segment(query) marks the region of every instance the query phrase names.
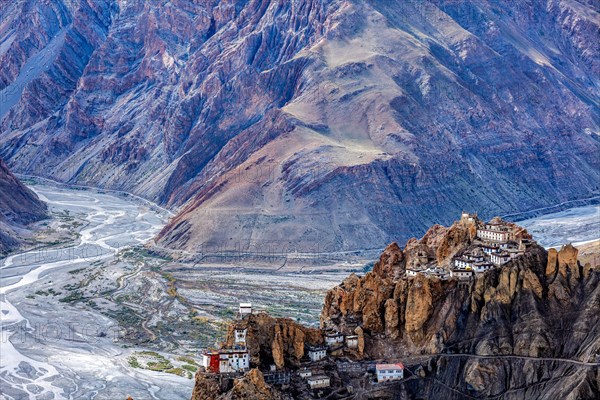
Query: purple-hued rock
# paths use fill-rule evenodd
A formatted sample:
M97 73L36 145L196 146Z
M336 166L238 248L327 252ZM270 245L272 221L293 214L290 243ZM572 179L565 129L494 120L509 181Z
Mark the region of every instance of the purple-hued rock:
M159 245L196 251L207 243L244 250L259 244L277 242L278 251L336 251L382 247L386 243L420 234L434 222L448 223L462 209L477 211L483 217L537 208L594 195L600 190L599 99L600 95L599 22L596 3L550 0L530 2L466 0L456 1L356 1L340 0L162 1L152 5L142 0L67 1L39 2L3 2L0 8L3 23L0 30L0 153L15 170L72 182L130 191L182 211L159 236Z

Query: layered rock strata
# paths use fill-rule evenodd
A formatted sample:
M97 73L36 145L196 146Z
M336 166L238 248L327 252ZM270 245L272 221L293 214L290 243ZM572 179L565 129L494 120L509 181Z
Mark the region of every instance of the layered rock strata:
M434 222L448 223L462 207L479 211L485 217L539 208L598 194L600 178L598 25L598 10L594 2L569 0L513 1L302 0L200 1L82 0L24 1L1 1L0 64L0 153L14 170L59 180L130 191L182 211L159 235L159 246L202 254L214 250L236 252L318 253L380 248L381 243L408 239L412 232L423 232Z
M22 239L28 235L27 225L33 222L38 221L47 217L47 206L29 189L20 182L10 171L2 159L0 157L0 255L1 255L17 247L22 243Z

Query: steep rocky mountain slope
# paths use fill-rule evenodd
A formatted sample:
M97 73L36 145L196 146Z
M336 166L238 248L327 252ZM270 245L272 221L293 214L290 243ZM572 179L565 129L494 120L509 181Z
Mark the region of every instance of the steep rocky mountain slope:
M35 194L21 183L9 170L4 162L0 157L0 255L20 244L20 237L25 231L25 226L30 223L37 221L46 217L47 206L37 198Z
M465 394L476 397L531 398L594 398L599 392L600 368L583 364L597 362L600 351L600 336L597 315L600 310L600 265L582 265L577 261L578 250L568 244L559 251L552 249L548 252L539 246L502 267L478 277L472 284L454 280L445 281L420 275L408 280L391 278L404 270L406 259L397 245L391 245L385 251L375 269L361 278L351 276L327 295L321 318L322 326L346 331L358 324L365 331L365 356L372 358L401 358L407 354L443 354L429 362L426 374L428 379L408 384L406 390L426 398L451 395L458 398ZM448 386L457 391L449 392Z
M443 265L469 245L471 227L466 224L456 223L449 228L434 225L421 240L412 239L402 250L395 242L388 246L372 270L360 278L353 274L326 295L321 317L321 336L333 332L359 335L358 349L328 350L328 359L318 363L305 362L300 366L323 371L331 378L332 386L325 394L331 398L382 399L445 398L454 399L477 398L530 399L596 399L600 393L600 327L597 322L600 309L600 264L581 263L578 259L578 250L570 245L548 251L534 244L523 254L502 266L477 275L473 280L443 279L422 274L410 278L403 272L425 253ZM268 373L269 365L280 356L279 371L290 371L294 377L299 367L298 349L306 344L319 344L319 335L285 320L253 315L241 328L247 328L251 339L248 343L250 353L262 355L254 358L252 366ZM407 368L405 380L385 385L369 383L361 373L352 375L338 366L350 360L358 365L380 362L403 362ZM299 379L286 386L266 386L257 370L237 382L250 381L255 385L245 385L248 397L266 389L273 398L318 398L304 389L306 383ZM197 374L193 399L207 399L208 388L216 388L217 376L201 372ZM210 394L215 398L230 398L236 382L221 379L222 386ZM354 386L354 392L341 394L346 386Z
M299 366L308 345L323 345L323 338L319 329L305 327L288 318L274 318L265 313L250 315L248 319L242 320L230 325L224 345L231 347L235 342L234 329L246 329L247 333L246 342L252 365L268 368L272 364L281 369L288 365ZM191 400L249 399L253 398L272 399L289 398L289 394L282 393L265 383L263 375L258 368L254 368L245 376L234 380L218 379L213 375L208 375L201 372L196 375L196 381Z
M180 214L161 232L158 245L196 251L205 243L246 250L258 243L287 239L278 246L312 253L374 247L424 231L434 221L447 222L461 208L477 210L484 216L540 207L598 193L600 176L599 105L600 83L598 2L590 0L538 0L530 2L467 0L422 1L336 0L159 1L81 0L45 2L25 0L0 4L0 91L0 153L16 171L49 176L55 179L128 190L172 207L182 206Z

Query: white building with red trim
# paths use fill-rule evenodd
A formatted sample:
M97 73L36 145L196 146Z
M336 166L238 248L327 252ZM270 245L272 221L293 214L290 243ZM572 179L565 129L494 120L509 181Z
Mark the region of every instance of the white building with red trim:
M243 372L249 369L250 365L250 360L249 353L244 349L219 349L221 350L205 352L202 356L202 365L207 372L218 373L226 373Z

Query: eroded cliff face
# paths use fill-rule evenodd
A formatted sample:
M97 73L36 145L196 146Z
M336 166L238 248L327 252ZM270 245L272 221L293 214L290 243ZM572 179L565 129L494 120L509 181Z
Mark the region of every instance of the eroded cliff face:
M451 247L456 236L468 241L466 233L455 226L449 229L434 228L421 241L411 240L404 252L395 244L388 246L373 270L362 277L351 276L327 294L321 317L321 326L347 332L360 327L365 331L364 359L400 359L409 354L439 355L427 368L426 377L440 381L462 393L478 396L504 395L508 398L547 398L553 396L568 398L591 398L598 394L598 367L579 365L575 362L596 362L600 349L600 329L597 323L600 310L600 265L578 263L578 250L570 245L548 251L535 245L522 255L500 267L476 276L472 282L452 279L446 281L420 274L413 278L397 277L410 260L413 249L430 250L430 256ZM425 379L409 386L410 392L427 397L448 395L444 388ZM475 358L443 356L449 354L475 355ZM430 249L425 243L432 243L432 233L438 248ZM554 361L550 359L570 359L576 363ZM531 371L522 375L520 368ZM442 260L446 258L446 250L442 251ZM524 388L512 393L511 389Z
M251 366L256 367L243 375L233 379L215 374L210 374L200 371L196 374L192 400L231 400L254 399L269 400L292 399L291 395L265 383L263 375L260 370L268 371L273 363L279 371L284 369L297 368L305 354L305 346L323 344L323 338L321 330L303 326L287 318L276 318L264 313L255 313L236 321L230 325L224 345L230 348L235 344L235 329L246 329L246 345L250 358Z
M226 341L228 347L233 346L235 338L234 329L247 329L246 343L253 365L269 366L274 363L279 370L287 366L297 366L305 353L305 346L322 344L323 340L320 329L309 328L299 324L288 318L274 318L265 313L251 314L244 319L233 324L229 328Z
M265 383L263 375L258 369L254 368L243 376L235 379L231 382L227 379L221 379L215 375L208 375L198 371L195 377L195 384L191 400L244 400L249 399L272 400L277 400L290 398L281 395L278 390Z
M449 223L460 207L479 210L485 216L541 207L578 197L588 197L598 190L600 166L598 162L598 15L593 3L555 0L529 2L464 0L458 1L352 1L348 0L156 1L85 0L42 2L28 0L1 2L0 61L0 153L15 170L69 181L127 190L182 210L159 236L159 245L196 252L202 243L242 251L286 237L290 242L277 243L277 251L327 252L371 248L424 231L434 222Z
M467 215L450 227L434 226L420 239L410 239L403 249L395 243L389 244L371 271L360 277L353 273L327 293L321 316L321 329L306 328L288 319L274 318L260 312L231 324L225 346L234 345L235 329L246 329L251 365L267 372L272 364L294 376L307 344L321 344L325 334L334 331L358 336L358 349L329 349L327 358L318 365L306 363L301 367L323 369L333 378L330 393L341 393L348 384L366 389L354 397L367 399L418 398L433 398L500 397L508 399L595 399L600 392L600 327L597 322L600 311L600 265L588 253L583 266L579 259L579 251L571 245L547 251L536 244L526 229L494 218L520 241L520 250L509 262L468 279L443 279L422 273L411 276L405 274L407 267L437 266L448 269L455 255L475 254L482 244L475 231L485 224ZM303 379L293 379L288 386L265 387L257 372L250 372L239 382L201 373L197 374L195 396L201 393L220 399L238 393L259 393L266 398L312 398ZM409 379L384 386L374 385L361 373L352 375L338 366L350 360L358 367L374 362L404 362ZM514 244L506 243L514 250Z
M25 226L31 223L47 217L47 207L33 192L22 184L10 171L2 159L0 157L0 255L18 246L26 232Z
M321 322L323 328L340 328L344 331L351 331L359 325L368 332L385 333L391 337L397 338L403 335L402 327L406 325L407 329L417 338L424 322L428 321L433 311L432 299L441 297L453 291L453 285L443 289L441 280L434 280L421 276L410 286L404 277L406 269L435 261L439 265L448 265L453 256L465 249L476 235L476 222L458 221L448 228L436 224L419 240L410 238L403 251L395 242L388 246L383 253L371 272L360 278L353 274L343 281L341 285L329 291L325 299Z

